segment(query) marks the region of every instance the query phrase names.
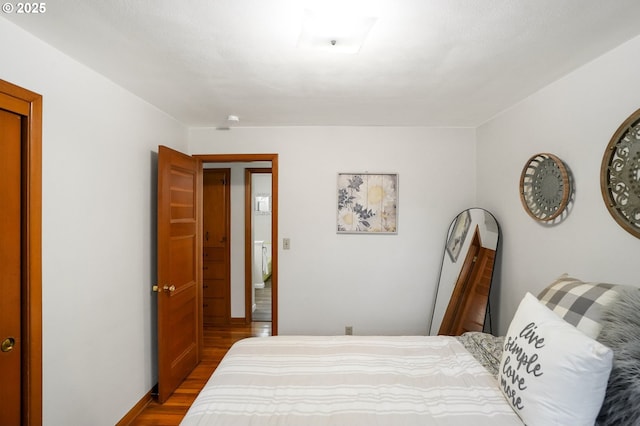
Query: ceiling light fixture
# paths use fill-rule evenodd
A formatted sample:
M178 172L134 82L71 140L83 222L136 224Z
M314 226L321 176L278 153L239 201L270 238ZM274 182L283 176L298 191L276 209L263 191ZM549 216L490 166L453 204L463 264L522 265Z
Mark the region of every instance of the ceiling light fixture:
M298 47L335 52L348 53L357 53L362 46L369 32L376 21L374 17L362 17L342 15L338 13L318 13L305 9L301 33L298 42Z

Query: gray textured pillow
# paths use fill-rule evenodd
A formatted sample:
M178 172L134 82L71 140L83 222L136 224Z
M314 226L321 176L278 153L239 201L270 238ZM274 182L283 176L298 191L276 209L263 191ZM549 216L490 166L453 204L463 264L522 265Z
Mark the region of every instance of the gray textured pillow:
M640 425L640 419L640 348L640 289L634 289L626 288L620 292L620 298L602 312L602 329L597 340L612 349L614 353L613 365L604 401L596 425L603 426Z

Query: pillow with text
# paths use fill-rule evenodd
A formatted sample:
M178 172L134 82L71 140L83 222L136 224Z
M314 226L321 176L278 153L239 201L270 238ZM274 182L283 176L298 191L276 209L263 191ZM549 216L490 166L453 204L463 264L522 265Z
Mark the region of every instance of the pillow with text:
M565 321L538 301L535 296L527 293L518 307L505 338L498 379L501 391L514 410L528 426L569 425L576 426L593 425L603 401L612 364L612 350L586 335Z

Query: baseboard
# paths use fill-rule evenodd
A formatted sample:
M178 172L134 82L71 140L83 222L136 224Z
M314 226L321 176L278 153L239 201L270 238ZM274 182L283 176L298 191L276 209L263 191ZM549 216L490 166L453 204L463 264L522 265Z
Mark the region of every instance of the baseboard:
M137 417L153 400L152 394L152 390L150 390L124 417L115 425L118 426L127 426L131 424Z

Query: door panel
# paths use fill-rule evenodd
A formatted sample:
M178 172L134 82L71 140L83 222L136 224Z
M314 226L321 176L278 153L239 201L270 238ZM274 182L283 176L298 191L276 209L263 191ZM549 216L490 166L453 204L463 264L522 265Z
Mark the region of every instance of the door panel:
M199 362L202 351L201 270L201 226L202 172L200 161L191 157L160 145L158 155L158 354L159 369L158 400L162 404Z
M203 173L203 288L204 295L203 306L204 325L225 325L230 323L231 313L230 286L230 247L229 243L230 225L230 193L229 186L231 169L205 169Z
M0 242L0 341L4 343L0 356L0 425L21 424L21 395L22 391L21 378L22 366L21 299L21 229L21 120L20 116L0 109L0 168L2 175L0 183Z

